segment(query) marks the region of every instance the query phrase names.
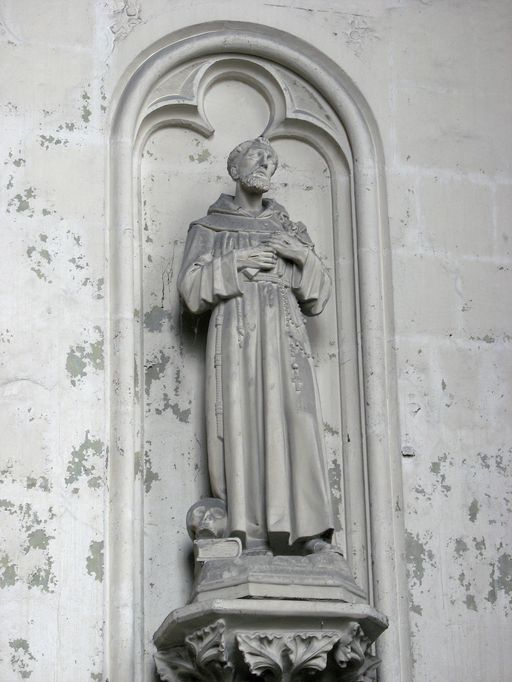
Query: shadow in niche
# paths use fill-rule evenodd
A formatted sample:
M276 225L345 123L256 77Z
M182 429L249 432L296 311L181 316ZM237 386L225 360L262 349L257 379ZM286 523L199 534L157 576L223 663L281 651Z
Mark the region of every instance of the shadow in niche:
M149 676L147 682L162 682L162 679L157 672L155 662L154 664L154 660L151 664L151 668L149 672Z
M184 346L188 348L193 348L198 351L206 350L206 341L210 316L210 311L201 315L195 315L189 312L184 304L180 300L180 324L181 340Z

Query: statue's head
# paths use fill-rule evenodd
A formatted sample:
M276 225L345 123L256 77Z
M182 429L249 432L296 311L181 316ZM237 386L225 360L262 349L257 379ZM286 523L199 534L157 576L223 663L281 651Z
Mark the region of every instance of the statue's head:
M200 500L191 506L187 513L186 522L188 533L193 540L204 538L220 538L224 536L227 524L227 515L225 502L217 498L205 498Z
M259 137L252 140L244 141L232 150L228 157L227 166L230 176L248 192L252 194L262 194L270 189L270 180L278 166L278 156L266 137Z

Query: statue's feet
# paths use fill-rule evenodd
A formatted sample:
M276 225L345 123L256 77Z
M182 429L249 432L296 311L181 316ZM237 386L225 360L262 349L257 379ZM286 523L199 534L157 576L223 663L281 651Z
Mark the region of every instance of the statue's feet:
M343 554L341 550L338 546L332 544L321 538L313 538L304 543L304 548L308 554L316 554L322 552L330 552L335 553L343 557Z
M264 541L248 539L246 542L243 552L244 555L255 556L265 556L269 555L272 556L273 554L269 545Z
M247 556L273 556L273 553L270 548L249 548L242 551L242 555Z

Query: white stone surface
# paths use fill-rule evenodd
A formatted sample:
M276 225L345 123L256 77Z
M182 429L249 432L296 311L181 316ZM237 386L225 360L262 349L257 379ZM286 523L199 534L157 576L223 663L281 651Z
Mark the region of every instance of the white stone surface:
M104 339L109 316L105 306L106 147L109 103L129 64L145 49L171 31L210 20L251 20L288 31L315 45L343 67L367 99L383 139L393 253L396 340L402 445L413 447L417 456L403 460L415 682L506 680L510 666L512 559L510 548L511 357L512 175L510 4L501 0L440 3L408 0L335 3L327 0L246 4L229 0L180 1L154 0L48 0L44 3L5 0L0 11L2 158L2 318L0 340L2 422L0 588L4 626L0 635L0 680L102 680L104 645L102 629L104 619L103 548L106 512L105 483L108 411L105 400ZM153 567L175 549L161 542L166 529L152 525L150 515L169 495L166 483L173 483L173 503L187 507L198 453L168 465L161 454L157 463L150 453L144 459L150 551L146 562ZM186 552L185 526L170 506L168 521ZM197 196L189 213L195 218L209 202ZM148 635L158 624L147 601ZM148 571L142 582L147 593L153 589ZM175 576L169 576L169 603ZM182 559L181 576L189 569Z

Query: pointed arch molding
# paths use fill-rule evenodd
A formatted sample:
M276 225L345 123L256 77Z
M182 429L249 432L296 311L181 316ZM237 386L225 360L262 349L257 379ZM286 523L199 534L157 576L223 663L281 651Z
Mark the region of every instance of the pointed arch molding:
M140 469L140 438L142 419L136 366L140 366L141 332L134 310L140 309L140 248L138 232L139 190L137 182L137 159L142 143L141 122L156 130L165 116L165 103L149 96L164 77L192 60L219 55L268 60L297 74L326 101L339 119L348 139L338 141L341 149L350 146L353 180L360 350L363 403L363 437L366 449L368 542L372 561L372 587L375 606L390 618L390 627L377 647L382 662L379 679L383 682L408 682L412 679L409 639L407 587L404 562L404 536L400 450L393 343L393 308L390 253L383 152L376 123L367 102L344 71L316 48L288 33L257 24L234 22L200 24L166 36L138 57L121 80L112 103L109 148L108 310L109 432L110 453L109 464L108 539L106 546L106 675L111 682L138 682L143 679L143 602L142 598L143 500L140 478L133 474ZM205 135L210 134L202 119L184 101L181 113L174 102L174 116L181 115ZM158 102L153 112L147 107Z

